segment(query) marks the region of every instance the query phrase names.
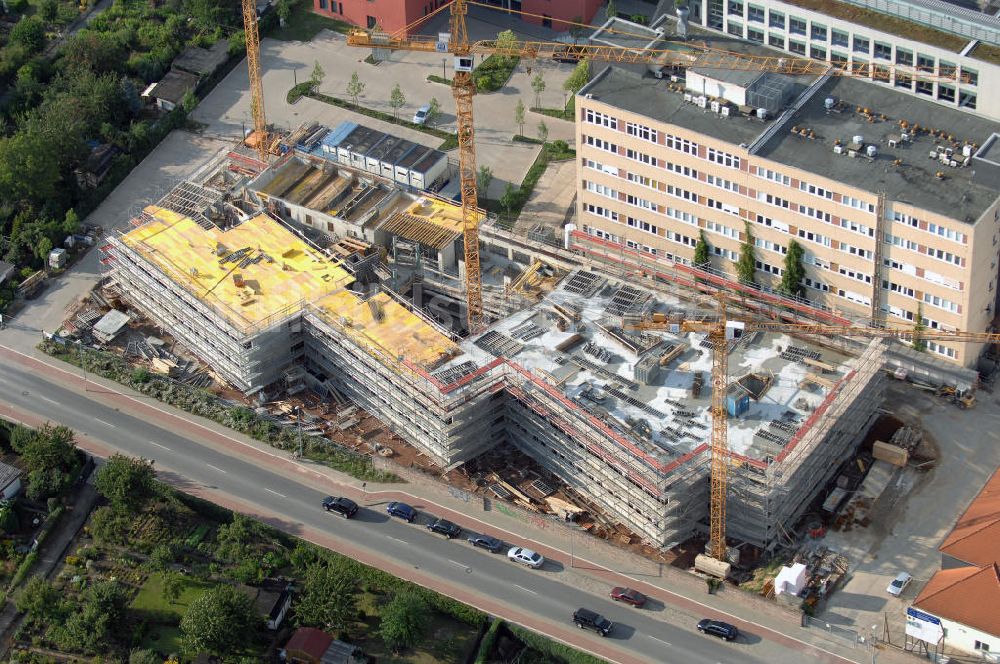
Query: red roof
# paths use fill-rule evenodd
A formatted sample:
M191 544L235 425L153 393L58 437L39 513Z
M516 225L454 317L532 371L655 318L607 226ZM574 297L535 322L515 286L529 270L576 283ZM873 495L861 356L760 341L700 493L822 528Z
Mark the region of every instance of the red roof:
M939 617L951 620L994 636L1000 636L1000 611L992 610L987 607L1000 607L1000 569L995 562L982 568L970 567L941 570L932 577L914 601L913 606Z
M1000 561L1000 469L997 469L982 490L958 519L954 528L939 548L941 552L964 562L981 567Z
M293 652L301 652L319 661L323 656L333 640L332 637L321 630L314 628L304 627L296 630L285 646L286 651Z

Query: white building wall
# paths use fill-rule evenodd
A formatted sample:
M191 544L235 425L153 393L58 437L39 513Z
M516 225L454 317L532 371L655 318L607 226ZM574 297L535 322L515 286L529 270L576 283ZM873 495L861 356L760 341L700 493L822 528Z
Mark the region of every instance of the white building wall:
M979 630L945 618L941 618L941 624L945 631L944 647L976 655L981 655L985 652L993 652L995 659L984 659L984 661L1000 661L1000 635L991 635Z

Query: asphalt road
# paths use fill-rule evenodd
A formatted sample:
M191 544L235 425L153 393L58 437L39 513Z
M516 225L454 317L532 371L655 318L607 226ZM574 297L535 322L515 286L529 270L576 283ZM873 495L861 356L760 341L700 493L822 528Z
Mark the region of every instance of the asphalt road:
M471 547L463 538L450 541L423 528L428 516L423 513L413 525L386 516L383 502L374 499L351 521L326 513L319 506L325 493L301 481L250 462L102 404L102 388L93 383L92 392L82 394L8 361L3 368L0 384L0 403L57 422L127 454L155 459L158 470L176 475L184 481L230 495L245 503L263 506L286 517L285 529L297 534L304 529L321 531L350 544L363 562L384 568L384 563L401 564L443 580L455 587L463 601L467 591L490 598L508 608L508 617L523 616L523 624L537 626L539 620L570 625L572 611L581 605L596 610L617 623L607 641L583 631L572 643L585 650L595 639L621 653L622 661L738 663L749 662L801 662L806 654L748 634L732 644L698 634L691 624L673 625L655 616L664 606L656 601L650 609L637 610L566 584L561 563L549 560L541 570L531 570L508 562L504 554L493 554Z

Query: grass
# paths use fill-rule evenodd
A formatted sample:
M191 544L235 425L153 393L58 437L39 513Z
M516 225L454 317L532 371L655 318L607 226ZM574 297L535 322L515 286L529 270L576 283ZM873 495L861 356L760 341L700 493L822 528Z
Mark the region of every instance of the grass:
M472 77L478 92L492 92L500 89L505 85L512 75L514 70L519 62L519 58L505 56L491 55L472 71Z
M431 82L439 83L447 85L451 85L452 81L451 79L446 78L432 74L427 77L426 81Z
M182 592L175 602L171 603L163 595L163 587L164 577L162 573L154 573L149 576L132 603L131 608L137 612L146 612L165 617L169 614L175 615L178 622L191 603L215 584L193 579L184 578Z
M364 604L363 598L359 598L358 606L366 612L366 620L358 625L364 632L352 636L352 641L361 647L370 660L388 664L464 664L475 643L478 629L446 615L432 611L428 630L420 645L397 654L387 649L377 632L378 619L369 605Z
M311 10L311 4L300 2L294 7L285 27L276 26L268 36L278 40L291 41L311 41L318 33L324 29L346 34L354 27L345 22L323 16Z
M575 121L575 97L570 97L564 109L555 109L535 107L531 107L529 111L550 117L570 121Z
M150 625L140 645L141 648L152 650L156 652L171 653L177 653L182 652L183 646L183 636L179 627L174 625L160 624Z
M503 225L512 227L530 196L534 188L550 162L555 161L563 161L575 158L576 151L567 147L564 141L547 142L540 151L534 162L527 172L517 192L514 202L510 207L509 213L503 207L498 207L502 214L506 214L507 220ZM531 142L535 139L529 139L522 142Z

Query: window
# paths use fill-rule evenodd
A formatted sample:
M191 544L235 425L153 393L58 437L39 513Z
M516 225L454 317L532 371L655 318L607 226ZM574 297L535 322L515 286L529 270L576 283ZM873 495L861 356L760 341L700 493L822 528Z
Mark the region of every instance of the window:
M374 29L377 24L377 20L376 17L368 15L370 16L366 16L366 25L368 29Z
M818 60L825 61L826 60L827 52L825 48L814 46L810 46L810 57Z
M629 172L625 175L627 180L655 190L659 190L662 183L652 178Z
M951 85L939 84L937 96L938 99L947 102L954 103L955 99L955 87Z
M733 192L739 193L739 185L736 183L720 177L709 174L706 178L708 184Z
M789 23L789 32L793 34L806 35L806 21L802 19L791 17Z
M667 207L664 214L668 217L694 226L698 226L698 219L695 215L669 207Z
M707 156L708 160L731 168L740 169L740 158L725 152L717 150L713 148L707 148Z
M542 26L546 28L552 28L552 18L550 15L544 14L542 16Z
M676 137L666 133L665 138L666 147L696 156L698 155L698 144L687 139Z
M620 173L618 167L603 164L590 159L585 159L584 164L586 167L616 176Z
M640 197L628 194L626 196L626 202L630 205L655 212L657 211L657 206L652 202Z
M896 64L907 66L912 66L914 61L913 52L907 49L897 48L896 51L896 56L895 60Z
M781 276L783 271L781 268L765 263L761 261L755 261L755 268L759 271L767 272L776 276Z
M743 16L743 4L742 0L730 0L728 6L728 11L729 15L734 16Z
M801 55L805 55L806 50L805 43L797 42L793 40L789 40L788 45L788 50L796 54Z
M830 57L830 62L835 65L842 69L846 69L848 61L848 59L846 55L832 51L831 50Z
M957 75L958 71L957 66L953 63L948 62L944 61L940 61L939 66L939 74L943 77L953 77Z
M874 43L874 55L875 59L892 60L892 44L876 41Z
M697 170L689 167L668 162L664 162L664 169L673 173L694 179L698 179L699 175Z
M977 106L977 97L976 93L960 92L959 107L966 107L974 110Z
M935 57L917 53L917 68L922 71L933 73L935 69Z
M859 76L870 76L870 65L865 61L859 58L855 57L852 60L851 66L854 73Z
M740 236L740 232L733 228L711 221L706 221L706 230L734 239L739 240Z
M874 204L868 203L862 200L848 196L841 196L841 203L846 206L865 211L874 214L875 208Z
M800 190L805 191L813 195L832 200L834 196L833 192L824 188L802 181L801 181L799 186Z
M867 38L856 36L853 39L853 51L857 53L861 53L868 54L870 51L870 40Z
M311 215L306 214L305 216L304 223L311 226L313 225L313 219Z
M811 39L818 41L826 41L828 32L827 27L822 25L816 24L812 24L811 29Z
M617 145L599 138L585 135L584 138L586 144L593 147L616 154L618 153L618 147Z
M762 44L764 43L764 31L752 28L747 28L747 40L751 42Z
M617 119L605 114L588 109L586 109L584 116L585 121L589 123L595 124L612 129L617 129Z
M658 227L647 222L631 217L627 217L627 225L630 227L636 228L640 230L654 234L658 234Z
M690 191L670 184L668 184L666 188L668 195L674 196L689 201L697 203L698 199L697 195Z
M754 167L754 173L759 177L787 186L790 185L790 177L788 176L772 170L760 167Z
M319 4L319 8L325 10L327 9L328 5L327 0L320 0Z
M584 206L585 211L591 214L597 215L616 222L618 221L618 213L607 208L587 203L585 203Z
M657 131L647 126L632 122L628 122L626 125L626 134L633 136L655 143L657 142Z
M773 33L769 33L768 38L768 44L773 47L781 49L785 49L786 44L785 37L782 35Z
M929 96L933 96L934 92L934 87L933 83L928 81L918 80L915 88L917 93Z
M901 73L897 71L894 82L895 87L906 89L912 89L912 78L905 74Z
M784 13L771 10L769 13L769 18L768 23L769 27L781 29L785 29L786 25L786 21Z
M831 43L836 46L849 47L849 37L848 33L840 30L833 29L831 32Z
M765 11L763 7L752 4L748 6L747 20L751 22L764 24Z
M978 72L975 71L963 66L961 70L963 82L968 85L974 86L978 85Z
M986 652L990 651L990 646L988 643L982 642L978 640L975 640L974 645L974 649L980 651L986 651Z
M626 149L627 158L649 165L656 165L656 159L650 155L630 148Z
M734 36L741 37L743 36L743 28L742 24L736 21L729 21L727 27L727 33Z
M588 181L584 181L586 190L618 201L618 192L614 189L605 185Z
M790 207L789 201L773 195L769 193L760 192L758 195L758 200L762 201L775 206L787 209Z
M954 348L948 347L933 341L927 341L927 350L934 353L940 354L951 359L957 359L957 352ZM982 644L987 646L981 650L988 651L988 644ZM976 645L982 642L976 641Z

